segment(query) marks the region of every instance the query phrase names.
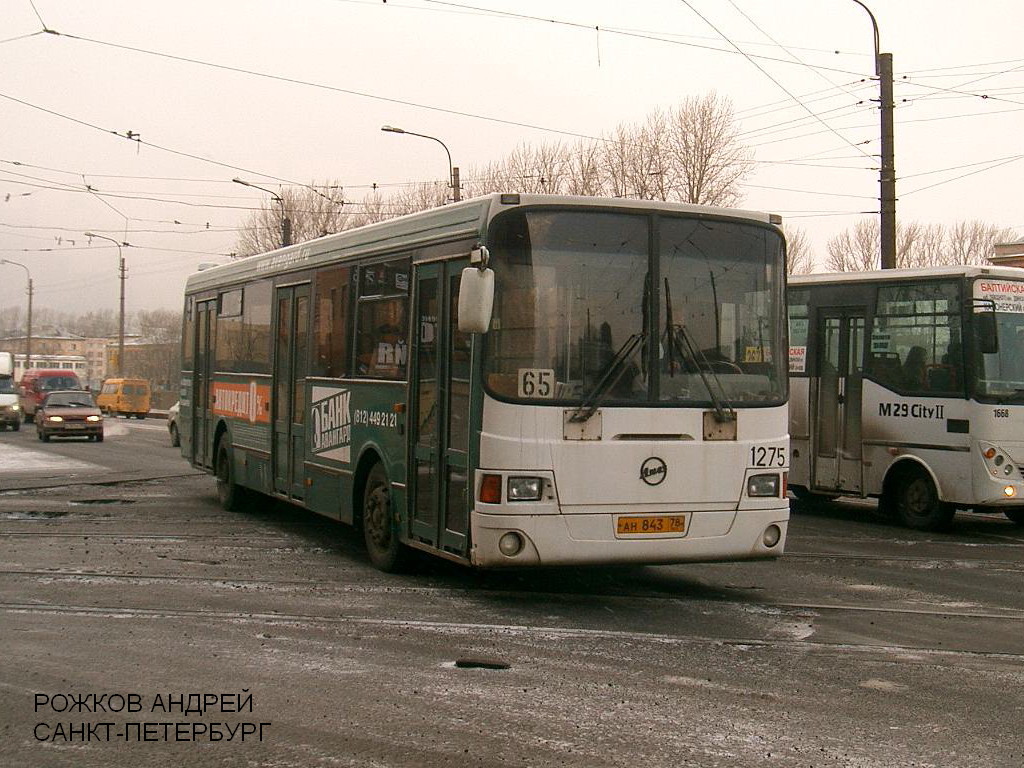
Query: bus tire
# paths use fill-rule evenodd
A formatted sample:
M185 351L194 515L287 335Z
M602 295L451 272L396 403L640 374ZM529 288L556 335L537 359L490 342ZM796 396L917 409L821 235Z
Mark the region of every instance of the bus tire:
M796 486L790 485L789 489L798 501L806 503L826 502L833 501L839 498L839 494L823 492L813 491L804 486Z
M20 426L21 424L20 419L18 419L13 422L11 426L12 431L16 431L16 432L20 430Z
M1024 507L1019 507L1015 508L1004 510L1004 515L1013 522L1018 525L1024 525Z
M170 427L170 438L172 447L180 447L180 435L176 424L172 424Z
M955 507L940 500L933 482L926 472L917 468L911 468L903 471L893 479L891 494L892 498L886 505L903 525L912 529L926 531L939 531L947 529L952 522L955 515Z
M363 494L362 523L364 542L371 562L377 569L389 573L399 572L407 566L410 552L400 541L395 517L392 510L390 487L386 472L382 463L376 462L367 475Z
M226 511L241 511L246 489L235 483L232 450L229 441L225 438L219 441L216 455L215 470L218 500L222 508Z

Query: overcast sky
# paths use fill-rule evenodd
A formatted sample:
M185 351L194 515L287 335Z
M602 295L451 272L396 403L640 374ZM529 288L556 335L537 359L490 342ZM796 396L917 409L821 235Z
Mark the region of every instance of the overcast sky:
M712 90L731 99L745 140L754 150L758 169L745 186L743 207L780 213L789 226L805 229L821 263L827 240L878 209L878 111L870 18L853 0L301 0L262 2L255 0L3 0L0 11L0 257L24 263L34 276L36 306L82 311L117 307L117 247L99 238L87 245L86 230L128 242L127 310L179 307L185 277L203 262L224 261L235 248L237 226L269 195L231 183L236 176L276 191L284 183L338 179L354 203L370 188L444 179L449 169L442 147L422 139L379 132L384 123L439 137L464 175L519 146L605 135L617 126ZM894 54L898 218L929 223L976 219L1024 232L1021 180L1024 175L1024 4L1017 0L867 0L879 23L882 51ZM0 306L25 302L24 271L1 265Z

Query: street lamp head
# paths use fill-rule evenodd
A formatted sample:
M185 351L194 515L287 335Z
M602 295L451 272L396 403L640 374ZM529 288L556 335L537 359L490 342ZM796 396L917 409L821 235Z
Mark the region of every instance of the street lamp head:
M263 191L270 195L275 202L280 203L283 208L284 203L283 198L279 195L268 189L258 185L248 182L237 177L232 179L232 183L237 183L244 186L249 187Z
M403 134L407 132L404 129L388 125L383 125L380 130L384 132L389 132Z

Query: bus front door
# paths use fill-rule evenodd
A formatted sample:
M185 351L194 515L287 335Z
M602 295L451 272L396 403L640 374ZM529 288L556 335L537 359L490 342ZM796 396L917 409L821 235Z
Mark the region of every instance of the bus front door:
M815 489L859 493L862 487L862 469L861 416L864 350L866 334L865 310L861 308L829 308L819 310L817 372L818 391L815 424L815 460L811 484Z
M411 451L410 496L413 508L411 530L413 537L447 552L463 557L468 555L469 483L470 362L471 336L457 330L458 295L461 272L469 263L461 261L426 265L417 268L413 361L410 394Z
M194 365L192 391L192 461L195 466L212 467L211 425L214 415L212 411L211 390L212 375L215 368L216 311L217 304L216 300L196 302Z
M277 288L275 306L275 350L273 368L274 393L272 399L272 421L273 425L272 458L274 473L274 488L279 493L297 499L304 498L305 418L305 381L308 359L308 327L310 292L309 283Z

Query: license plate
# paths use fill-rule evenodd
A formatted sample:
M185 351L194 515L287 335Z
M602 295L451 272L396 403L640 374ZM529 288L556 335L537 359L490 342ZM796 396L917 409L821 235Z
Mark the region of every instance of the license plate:
M671 534L680 535L685 534L687 529L688 515L682 514L678 515L648 516L623 516L616 519L616 535L621 536Z
M86 426L84 424L74 423L65 423L65 429L82 429Z

